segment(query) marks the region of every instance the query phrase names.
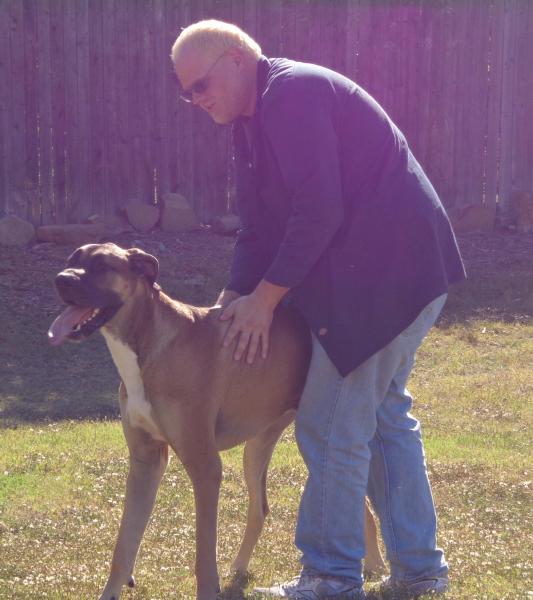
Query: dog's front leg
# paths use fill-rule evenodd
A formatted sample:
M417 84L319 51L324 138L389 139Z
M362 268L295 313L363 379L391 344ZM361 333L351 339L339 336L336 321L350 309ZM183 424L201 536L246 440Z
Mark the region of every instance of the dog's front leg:
M215 600L220 588L216 560L217 532L217 514L219 493L222 476L222 469L220 457L214 445L209 443L199 434L194 447L185 449L179 448L177 452L191 480L194 491L196 514L196 554L195 571L197 583L197 600Z
M118 600L123 586L127 583L133 587L133 568L142 537L153 508L158 488L168 462L168 445L160 443L146 443L140 446L130 445L135 435L126 435L130 449L130 465L126 489L124 509L117 541L115 546L109 578L99 600Z

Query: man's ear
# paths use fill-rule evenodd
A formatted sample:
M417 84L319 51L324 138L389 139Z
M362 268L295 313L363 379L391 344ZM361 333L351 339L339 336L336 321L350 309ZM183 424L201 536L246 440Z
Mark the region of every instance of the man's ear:
M129 262L134 272L144 275L152 286L154 285L157 279L159 271L159 263L157 258L137 248L132 248L127 251Z
M244 61L244 55L241 49L237 47L230 47L226 52L237 65L240 66Z

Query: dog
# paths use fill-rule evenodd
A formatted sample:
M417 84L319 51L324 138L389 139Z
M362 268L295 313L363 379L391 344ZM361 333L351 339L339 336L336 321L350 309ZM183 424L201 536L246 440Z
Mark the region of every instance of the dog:
M238 554L232 565L235 572L245 573L268 511L266 484L267 470L274 447L282 432L293 420L304 385L310 358L310 333L302 318L286 306L276 309L271 329L271 345L267 359L257 358L252 365L233 359L233 348L221 346L227 325L219 320L220 307L200 308L181 303L164 294L157 282L159 265L155 257L137 248L125 249L111 243L82 245L68 259L66 268L55 277L55 286L67 307L54 321L47 334L53 346L68 340L83 340L98 330L103 334L120 376L119 399L122 424L130 455L124 509L109 576L99 600L118 600L124 585L134 586L133 570L139 546L154 504L158 487L167 465L169 445L182 462L193 486L196 510L196 563L197 600L214 600L220 589L216 560L217 506L222 473L219 451L244 443L244 475L249 496L246 528ZM366 512L366 570L381 570L383 563L377 543L375 522L367 503Z

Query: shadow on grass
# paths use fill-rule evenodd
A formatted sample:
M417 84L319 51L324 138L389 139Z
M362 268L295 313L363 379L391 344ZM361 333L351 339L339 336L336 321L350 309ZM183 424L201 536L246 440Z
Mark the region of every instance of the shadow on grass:
M437 323L437 327L448 327L455 324L467 324L475 320L490 321L500 321L506 323L530 323L533 319L533 268L526 270L507 273L497 272L484 276L472 275L465 281L450 288L447 302Z
M47 322L39 321L34 329L29 331L19 330L11 333L9 346L0 354L0 377L2 384L0 391L0 426L13 427L21 424L48 421L115 418L119 415L117 394L119 378L102 336L95 336L82 344L68 343L58 348L50 347L46 339Z

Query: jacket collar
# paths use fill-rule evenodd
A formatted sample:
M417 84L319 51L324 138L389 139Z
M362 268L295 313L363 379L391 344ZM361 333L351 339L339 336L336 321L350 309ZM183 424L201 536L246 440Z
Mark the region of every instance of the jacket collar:
M234 124L241 124L248 127L257 120L263 95L268 85L268 78L271 67L272 66L270 61L266 56L261 55L258 61L256 77L257 79L257 96L255 110L254 114L250 117L238 117L234 122Z
M267 87L269 73L272 65L269 59L265 56L261 55L258 62L257 75L257 98L256 113L257 115L259 105L263 95Z

